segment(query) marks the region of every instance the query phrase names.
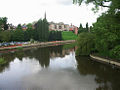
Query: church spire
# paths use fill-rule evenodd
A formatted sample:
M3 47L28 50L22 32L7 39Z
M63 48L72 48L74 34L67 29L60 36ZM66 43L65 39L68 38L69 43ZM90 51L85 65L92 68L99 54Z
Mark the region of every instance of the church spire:
M45 10L45 14L44 18L46 19L46 12Z

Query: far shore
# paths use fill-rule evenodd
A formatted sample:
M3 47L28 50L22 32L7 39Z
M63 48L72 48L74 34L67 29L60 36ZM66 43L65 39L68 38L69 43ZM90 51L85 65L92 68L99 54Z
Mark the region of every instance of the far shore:
M56 45L67 44L74 43L76 41L74 40L67 40L65 41L54 41L46 42L42 42L36 43L26 44L19 46L5 47L0 47L0 51L5 50L17 49L21 48L25 48L39 46L44 47Z

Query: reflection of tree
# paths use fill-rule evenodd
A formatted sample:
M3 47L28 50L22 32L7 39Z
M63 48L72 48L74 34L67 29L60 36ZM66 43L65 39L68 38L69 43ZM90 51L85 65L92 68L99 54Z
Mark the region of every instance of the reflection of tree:
M50 62L50 57L64 57L64 56L69 54L72 49L63 49L63 46L62 45L58 46L54 46L41 48L34 48L26 50L25 49L18 51L17 51L13 53L5 53L7 54L3 53L0 57L2 57L7 61L6 65L2 66L0 66L0 72L2 72L5 68L9 68L9 63L15 59L16 58L17 58L22 61L24 57L25 58L33 59L34 58L39 61L40 65L43 67L48 67Z
M87 57L76 57L77 63L78 61L78 66L77 66L80 73L80 74L87 75L91 74L92 75L96 75L95 81L99 84L99 87L95 90L111 90L111 88L114 90L119 90L118 87L120 86L120 82L119 82L120 80L119 75L120 77L120 72L114 68L110 67L112 66L102 64L91 60Z
M40 63L42 67L48 67L49 65L50 60L48 59L50 59L49 52L48 48L40 48L34 51L36 52L33 53L33 57L37 59L38 61L39 59L39 63Z
M0 65L0 72L4 72L2 71L6 68L9 68L9 63L16 58L11 54L13 53L7 53L9 54L4 54L0 56L2 58L6 61L6 64L4 65Z

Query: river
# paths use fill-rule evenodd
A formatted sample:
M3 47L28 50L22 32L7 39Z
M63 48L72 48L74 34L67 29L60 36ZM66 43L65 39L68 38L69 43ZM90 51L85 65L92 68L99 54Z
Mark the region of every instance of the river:
M4 52L0 53L1 57L2 57L8 62L4 65L0 66L0 90L120 90L120 70L114 67L104 64L96 62L92 60L88 57L75 57L75 53L76 47L72 47L64 45L60 45L62 46L55 46L40 48L38 47L24 50L16 51L12 51L8 53Z

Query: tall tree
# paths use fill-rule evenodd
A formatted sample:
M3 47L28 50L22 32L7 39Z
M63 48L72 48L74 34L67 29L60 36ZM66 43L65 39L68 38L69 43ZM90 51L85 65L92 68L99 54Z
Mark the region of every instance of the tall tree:
M0 26L2 29L7 30L8 29L7 18L5 17L0 17Z
M89 27L87 22L86 25L86 32L89 32Z
M36 31L38 36L38 40L41 41L48 41L49 31L48 25L49 27L49 25L46 19L44 17L43 21L42 19L38 20L38 22L36 24Z

